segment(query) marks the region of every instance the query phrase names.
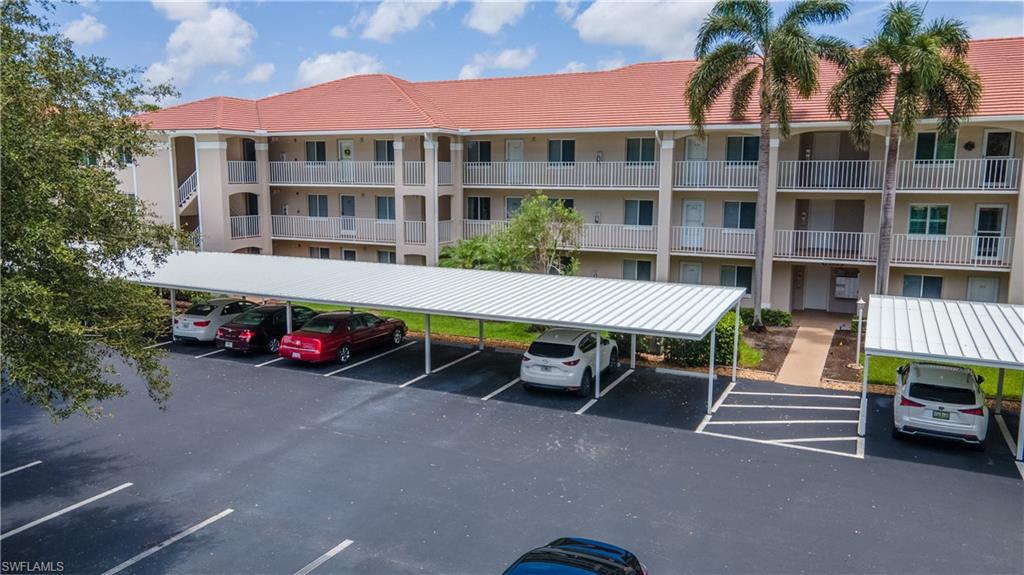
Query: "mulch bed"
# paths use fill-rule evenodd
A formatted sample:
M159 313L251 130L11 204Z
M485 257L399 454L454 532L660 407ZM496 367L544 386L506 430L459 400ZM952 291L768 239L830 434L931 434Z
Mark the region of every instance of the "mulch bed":
M823 372L824 379L852 382L859 382L862 376L861 370L853 367L856 362L856 332L848 330L837 330L834 334Z
M797 332L798 327L770 327L762 332L755 332L745 328L743 336L748 345L762 353L762 360L757 370L777 374L787 355Z

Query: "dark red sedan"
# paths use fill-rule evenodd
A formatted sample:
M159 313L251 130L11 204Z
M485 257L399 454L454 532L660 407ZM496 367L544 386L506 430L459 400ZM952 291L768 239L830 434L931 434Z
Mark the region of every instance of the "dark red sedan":
M303 325L301 329L283 337L278 352L280 356L284 358L310 362L321 362L334 361L344 364L350 360L354 352L386 344L399 345L405 337L406 325L402 320L391 318L382 318L366 313L332 312L318 315Z

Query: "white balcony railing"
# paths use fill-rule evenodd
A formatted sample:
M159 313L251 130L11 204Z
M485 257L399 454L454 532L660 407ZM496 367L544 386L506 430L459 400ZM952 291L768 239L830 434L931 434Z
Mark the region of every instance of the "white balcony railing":
M675 162L673 187L680 188L733 189L754 189L757 185L757 162L719 161L682 161Z
M947 160L900 160L897 169L897 188L904 190L1016 190L1019 182L1021 160L1015 159L969 159Z
M405 185L425 185L425 162L421 161L403 161L403 176Z
M618 224L584 224L577 242L580 250L606 251L629 251L652 252L656 251L657 233L657 226L638 226ZM507 228L508 222L504 220L463 220L463 237L468 238L493 235Z
M343 217L316 217L285 215L272 215L272 233L275 238L284 238L326 240L336 240L385 244L395 243L395 221L367 218Z
M654 162L631 162L613 161L591 162L559 162L532 161L528 162L466 162L463 169L465 186L568 188L582 189L591 188L638 189L652 189L658 187L658 165Z
M861 232L803 230L777 230L774 256L778 258L796 260L854 262L870 263L877 260L877 234Z
M423 221L405 221L404 224L405 242L408 244L421 245L425 245L426 241L426 223Z
M357 161L307 162L303 161L271 161L270 166L270 184L322 185L356 185L389 186L394 184L394 162Z
M244 215L240 216L230 216L230 231L232 239L240 239L258 237L260 234L259 215Z
M194 171L187 179L178 186L177 194L178 206L180 208L184 207L194 195L198 189L197 171Z
M672 228L671 239L671 252L677 254L716 255L739 257L753 257L755 249L754 230L748 229L701 227L683 227L677 226Z
M493 235L507 228L508 224L507 220L463 220L463 238L469 238Z
M779 161L778 189L881 189L884 164L881 160L805 160L801 161Z
M202 251L202 244L203 246L201 228L196 228L186 236L184 243L181 247L182 250L191 251Z
M449 220L438 221L438 229L439 243L444 244L454 242L454 231L453 222Z
M451 185L453 181L452 176L452 162L437 162L438 176L438 185Z
M970 236L907 234L893 234L891 261L895 264L916 265L927 265L982 268L1009 268L1011 259L1012 237L1004 236Z
M228 184L249 184L257 182L257 163L254 161L228 161Z

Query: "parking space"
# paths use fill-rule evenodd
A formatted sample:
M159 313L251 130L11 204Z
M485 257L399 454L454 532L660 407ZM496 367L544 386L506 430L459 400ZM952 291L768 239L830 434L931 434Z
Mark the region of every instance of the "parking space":
M685 376L643 368L638 369L605 394L600 400L586 411L587 415L617 419L678 429L694 430L705 416L707 397L707 380L703 377ZM715 384L715 397L719 396L728 384L728 378L718 377Z

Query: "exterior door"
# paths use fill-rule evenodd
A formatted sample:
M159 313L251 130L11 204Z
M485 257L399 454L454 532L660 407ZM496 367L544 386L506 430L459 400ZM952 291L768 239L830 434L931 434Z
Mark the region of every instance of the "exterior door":
M706 184L708 177L707 152L707 139L690 136L685 138L685 160L689 163L684 164L686 170L684 176L686 186L700 187Z
M340 207L341 224L343 232L351 233L355 233L355 196L351 195L341 195L339 199Z
M700 285L702 282L702 265L699 263L685 263L681 263L680 278L681 283L687 284Z
M505 141L506 183L513 184L523 183L525 174L524 157L524 145L523 140L515 139L511 139Z
M997 278L993 277L968 277L967 299L971 301L986 302L994 303L998 301L999 282Z
M704 209L705 205L703 200L684 200L682 217L683 223L683 229L682 246L687 248L698 249L702 248L704 244Z
M351 183L355 181L354 166L354 145L353 140L338 140L339 178L339 182L344 183Z
M975 232L976 238L975 257L986 259L997 259L1002 256L1003 240L1007 207L1006 205L995 205L981 204L976 207L976 219Z
M1014 181L1015 171L1011 169L1013 149L1013 133L1008 131L987 130L984 135L985 139L983 153L983 167L982 174L984 186L997 188L1006 187Z
M805 270L804 266L793 266L792 271L791 296L791 310L798 311L804 309L804 292Z

